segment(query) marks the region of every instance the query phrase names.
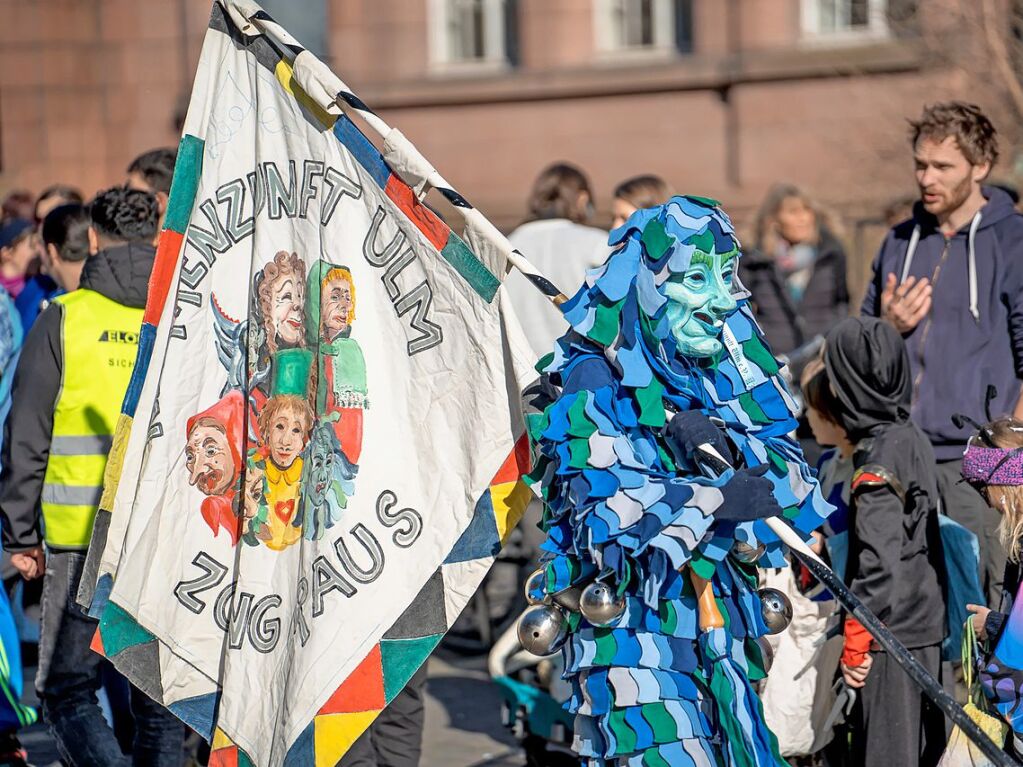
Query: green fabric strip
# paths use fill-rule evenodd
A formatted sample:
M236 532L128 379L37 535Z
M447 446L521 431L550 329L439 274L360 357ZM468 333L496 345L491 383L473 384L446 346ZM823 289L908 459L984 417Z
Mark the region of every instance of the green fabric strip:
M668 234L663 224L658 219L651 219L644 228L641 237L641 241L646 250L649 257L654 260L658 260L671 248L675 241L675 238Z
M750 339L742 344L742 348L743 352L748 359L762 370L769 376L775 375L779 370L779 366L775 358L762 342L755 332Z
M618 335L620 326L620 313L625 299L611 304L601 304L596 307L594 324L586 336L603 347L610 347Z
M471 250L455 233L451 232L447 242L441 251L441 255L451 264L463 279L488 303L492 301L501 282L477 257Z
M194 202L202 169L204 142L195 136L184 134L180 140L167 207L164 228L182 234L186 231Z

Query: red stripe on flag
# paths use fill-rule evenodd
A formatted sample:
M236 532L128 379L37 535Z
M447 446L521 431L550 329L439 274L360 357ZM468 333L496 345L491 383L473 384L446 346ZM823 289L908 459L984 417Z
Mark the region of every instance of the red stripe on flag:
M443 221L417 199L409 186L393 174L389 177L385 190L386 194L407 216L437 249L442 251L448 240L451 230Z
M512 452L498 471L490 485L495 485L518 481L522 475L530 470L531 457L528 436L524 433L516 443Z
M155 261L149 283L148 296L143 321L157 327L168 296L177 262L177 258L182 246L184 235L165 228L160 235Z

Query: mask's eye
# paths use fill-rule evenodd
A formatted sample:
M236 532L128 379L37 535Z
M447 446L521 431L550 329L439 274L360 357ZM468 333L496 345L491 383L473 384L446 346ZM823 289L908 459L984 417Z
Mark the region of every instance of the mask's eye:
M693 271L686 274L685 278L685 282L688 286L699 288L706 284L706 276L700 271Z

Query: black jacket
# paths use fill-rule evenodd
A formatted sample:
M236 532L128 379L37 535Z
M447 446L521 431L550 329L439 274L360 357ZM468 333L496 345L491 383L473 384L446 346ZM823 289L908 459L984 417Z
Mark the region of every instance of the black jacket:
M818 254L813 265L810 278L800 301L794 302L785 286L784 278L773 259L757 250L751 250L740 259L740 279L750 292L755 315L775 353L786 354L819 334L823 335L835 324L848 314L849 295L847 286L846 257L841 243L827 231L822 230Z
M63 366L61 337L63 307L58 303L52 303L40 314L25 340L13 381L11 410L4 427L4 439L0 477L0 516L3 522L3 547L9 551L22 551L40 545L41 496L52 434L54 410L62 382ZM142 309L145 305L156 250L149 244L132 243L109 248L89 258L82 272L80 287L92 290L126 306ZM125 392L110 392L119 402Z
M855 470L849 520L850 547L846 580L854 594L910 649L941 643L946 633L945 569L938 519L938 492L933 451L925 435L910 421L882 426L870 437L858 443L854 458ZM890 481L875 484L863 479L881 468Z
M873 318L846 318L828 333L824 356L829 383L835 395L835 416L856 445L849 515L849 557L845 579L852 591L909 648L940 644L946 634L945 570L938 518L938 489L934 454L928 439L909 417L912 386L908 356L904 342L893 326Z

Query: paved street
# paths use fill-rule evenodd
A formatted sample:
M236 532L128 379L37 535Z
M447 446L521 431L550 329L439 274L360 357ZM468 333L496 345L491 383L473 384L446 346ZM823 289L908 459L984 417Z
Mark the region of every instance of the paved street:
M521 767L525 762L517 745L500 723L500 698L485 671L485 657L467 658L442 652L431 658L422 767ZM59 767L59 757L44 724L37 724L22 733L22 741L29 753L31 763L37 767ZM28 682L25 698L34 701L34 694Z

